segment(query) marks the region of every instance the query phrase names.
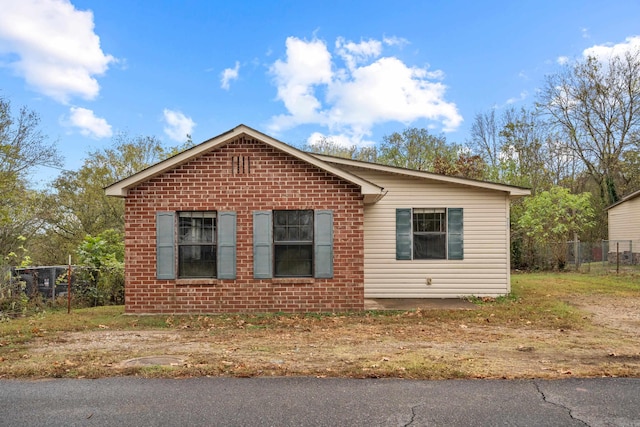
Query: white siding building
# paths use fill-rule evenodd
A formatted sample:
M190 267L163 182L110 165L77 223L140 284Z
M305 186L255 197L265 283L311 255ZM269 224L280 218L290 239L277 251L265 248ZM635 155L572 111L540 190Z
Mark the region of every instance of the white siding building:
M374 164L323 156L316 156L385 189L385 195L373 204L366 204L364 213L365 241L365 298L454 298L462 296L496 296L510 293L510 237L509 222L510 200L531 194L527 189ZM405 252L398 254L403 238L400 222L406 221ZM440 243L442 250L421 250L421 240L431 246Z
M608 229L610 245L609 251L615 251L615 247L610 246L616 242L620 244L619 248L621 252L633 252L634 258L640 260L640 191L637 191L624 197L617 203L608 207Z

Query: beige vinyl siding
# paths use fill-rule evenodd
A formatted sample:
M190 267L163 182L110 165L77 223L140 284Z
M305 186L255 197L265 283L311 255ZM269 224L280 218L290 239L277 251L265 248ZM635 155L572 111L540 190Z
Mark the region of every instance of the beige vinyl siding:
M481 296L493 296L502 295L509 292L509 246L508 215L509 199L505 192L466 187L462 185L445 183L368 170L353 170L352 172L385 188L389 192L375 204L365 206L365 298L447 298L472 295ZM463 208L464 260L396 260L395 241L396 237L395 220L396 208ZM432 285L426 284L429 277Z
M609 240L633 240L635 245L636 241L640 241L640 196L619 204L609 209L608 214ZM634 247L634 252L638 251Z

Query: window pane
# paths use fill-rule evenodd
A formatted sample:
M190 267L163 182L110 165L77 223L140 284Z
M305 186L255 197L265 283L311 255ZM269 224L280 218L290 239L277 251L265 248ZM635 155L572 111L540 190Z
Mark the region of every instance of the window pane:
M279 226L274 228L274 240L277 241L285 241L287 236L287 228L285 227Z
M274 211L274 242L307 242L311 243L313 240L313 210L305 210L303 211Z
M313 216L313 211L299 211L299 219L300 217L299 224L302 225L310 225L312 224Z
M274 245L275 259L275 276L307 277L312 276L312 259L313 249L312 245Z
M296 226L289 226L288 230L287 231L287 241L298 241L300 240L299 233L299 228Z
M275 211L274 214L274 221L275 225L280 226L286 226L287 222L287 214L286 216L287 211Z
M414 234L414 259L446 259L446 234L442 233L436 234Z
M298 220L299 215L299 211L287 211L287 225L297 225L299 222L299 218Z
M300 229L300 241L312 241L313 239L313 230L312 226L305 226Z
M446 232L446 213L445 209L414 209L413 214L413 232Z
M216 247L212 245L179 245L179 277L216 277Z
M215 243L215 229L216 223L215 212L180 212L179 217L178 240L179 243Z

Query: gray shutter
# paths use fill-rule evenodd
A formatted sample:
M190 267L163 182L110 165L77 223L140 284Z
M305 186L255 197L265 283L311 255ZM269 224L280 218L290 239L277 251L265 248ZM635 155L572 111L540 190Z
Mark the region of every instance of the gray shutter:
M219 211L217 214L217 278L222 279L236 279L236 212L230 211Z
M448 260L460 260L464 259L463 238L463 208L449 208L447 211L447 217L448 225L447 223L448 246Z
M175 279L175 248L174 244L175 226L175 216L174 212L156 212L156 261L157 279Z
M314 218L314 265L315 269L314 278L333 278L333 211L329 210L316 210Z
M411 224L411 217L412 209L396 209L396 260L408 260L412 259L412 240L411 235L412 231Z
M272 254L272 211L253 211L253 259L254 278L271 278L273 275L272 271L273 267Z

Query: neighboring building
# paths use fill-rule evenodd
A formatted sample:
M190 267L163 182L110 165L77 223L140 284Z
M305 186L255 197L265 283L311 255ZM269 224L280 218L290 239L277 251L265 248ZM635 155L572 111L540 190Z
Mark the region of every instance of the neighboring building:
M363 310L365 298L439 298L469 296L498 296L510 292L509 200L530 194L527 189L306 153L242 125L105 188L107 195L125 198L125 297L127 313L188 313Z
M627 263L640 264L640 191L636 191L624 197L618 202L612 205L607 208L608 216L609 250L611 262L615 262L616 243L619 243L619 249L622 254L622 262Z

